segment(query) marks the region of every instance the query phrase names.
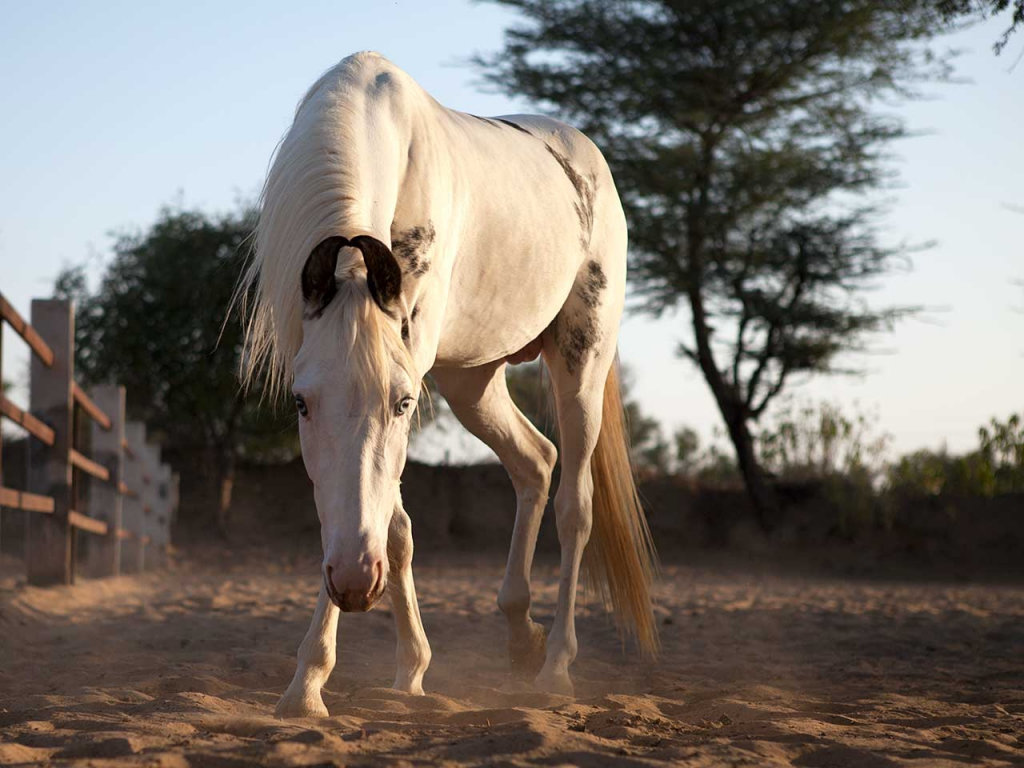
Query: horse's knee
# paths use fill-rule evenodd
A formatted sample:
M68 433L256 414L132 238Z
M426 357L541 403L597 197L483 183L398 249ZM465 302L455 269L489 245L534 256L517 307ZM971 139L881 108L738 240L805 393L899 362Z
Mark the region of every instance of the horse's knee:
M413 554L413 544L411 519L402 507L397 507L393 515L389 529L387 547L390 569L395 572L403 570L411 565Z

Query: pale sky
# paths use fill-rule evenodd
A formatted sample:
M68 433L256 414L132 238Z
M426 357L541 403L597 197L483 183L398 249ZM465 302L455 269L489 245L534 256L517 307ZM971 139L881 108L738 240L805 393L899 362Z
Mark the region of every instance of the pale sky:
M239 197L255 197L276 143L288 127L296 101L320 73L354 50L375 49L392 59L446 106L485 115L529 111L526 104L482 92L467 57L499 48L503 27L515 17L502 9L455 0L425 2L203 3L0 2L0 290L27 317L30 298L47 296L61 267L91 257L96 272L110 256L111 232L147 228L163 204L176 202L210 211L230 209ZM1024 305L1022 241L1024 210L1024 141L1024 65L1009 71L1024 42L1020 33L1000 58L991 54L991 45L1006 24L997 19L949 38L948 44L965 50L956 71L971 83L929 86L930 98L898 108L917 135L894 146L900 180L884 236L893 242L937 241L935 248L915 256L913 271L885 279L872 301L933 307L927 318L907 321L879 343L881 353L859 361L868 371L862 378L820 378L791 390L796 397L833 400L877 414L897 453L925 447L965 450L975 446L978 425L1024 409ZM655 321L632 317L623 322L620 355L634 370L635 390L644 410L660 419L668 430L684 424L696 427L707 441L719 417L702 379L691 364L673 357L675 340L683 337L687 315ZM4 330L4 369L8 378L23 378L26 355L10 330ZM454 458L479 453L449 436Z

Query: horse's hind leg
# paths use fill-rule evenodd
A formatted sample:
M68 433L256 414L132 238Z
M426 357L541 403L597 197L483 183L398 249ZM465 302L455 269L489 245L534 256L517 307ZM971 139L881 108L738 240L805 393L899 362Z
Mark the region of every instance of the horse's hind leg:
M329 599L325 587L321 584L317 604L311 625L298 650L298 665L293 679L277 705L275 713L278 718L309 717L328 717L328 711L323 702L321 691L335 665L337 629L339 610Z
M575 603L581 560L592 530L594 481L591 472L591 462L601 430L605 383L614 360L618 323L622 305L621 292L612 292L601 266L593 259L582 268L573 292L544 337L543 353L551 376L559 427L561 460L560 482L555 497L555 514L561 554L558 600L544 665L536 680L537 688L552 692L572 695L573 688L568 669L576 656L578 647L575 629Z
M545 657L545 638L543 629L530 618L530 573L538 534L557 454L551 442L538 432L512 401L507 389L504 363L494 363L474 369L434 369L434 377L456 417L467 429L495 451L510 477L517 495L517 509L505 576L498 597L498 604L508 620L510 661L514 672L531 677L540 669Z
M394 511L389 530L387 549L391 574L388 587L392 602L397 638L395 689L415 694L423 694L422 680L431 659L431 652L423 627L415 592L412 570L413 542L410 518L399 502Z

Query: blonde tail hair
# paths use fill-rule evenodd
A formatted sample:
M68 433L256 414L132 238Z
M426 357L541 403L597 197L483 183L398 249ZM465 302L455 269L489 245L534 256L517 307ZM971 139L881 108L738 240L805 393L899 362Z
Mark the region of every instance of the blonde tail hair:
M654 545L638 495L630 463L628 437L619 385L617 359L609 373L604 389L602 425L592 461L593 495L593 520L590 543L585 552L584 559L590 581L612 610L620 629L634 637L644 655L655 656L660 646L650 595L651 585L658 569Z

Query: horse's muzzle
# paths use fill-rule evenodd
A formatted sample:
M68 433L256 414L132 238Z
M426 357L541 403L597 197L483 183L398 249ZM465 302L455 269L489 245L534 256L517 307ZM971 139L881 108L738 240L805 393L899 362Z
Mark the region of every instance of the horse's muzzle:
M346 589L342 591L336 588L332 580L332 570L330 565L324 569L324 584L328 595L333 603L344 612L367 612L382 598L387 585L386 575L379 573L370 589Z

